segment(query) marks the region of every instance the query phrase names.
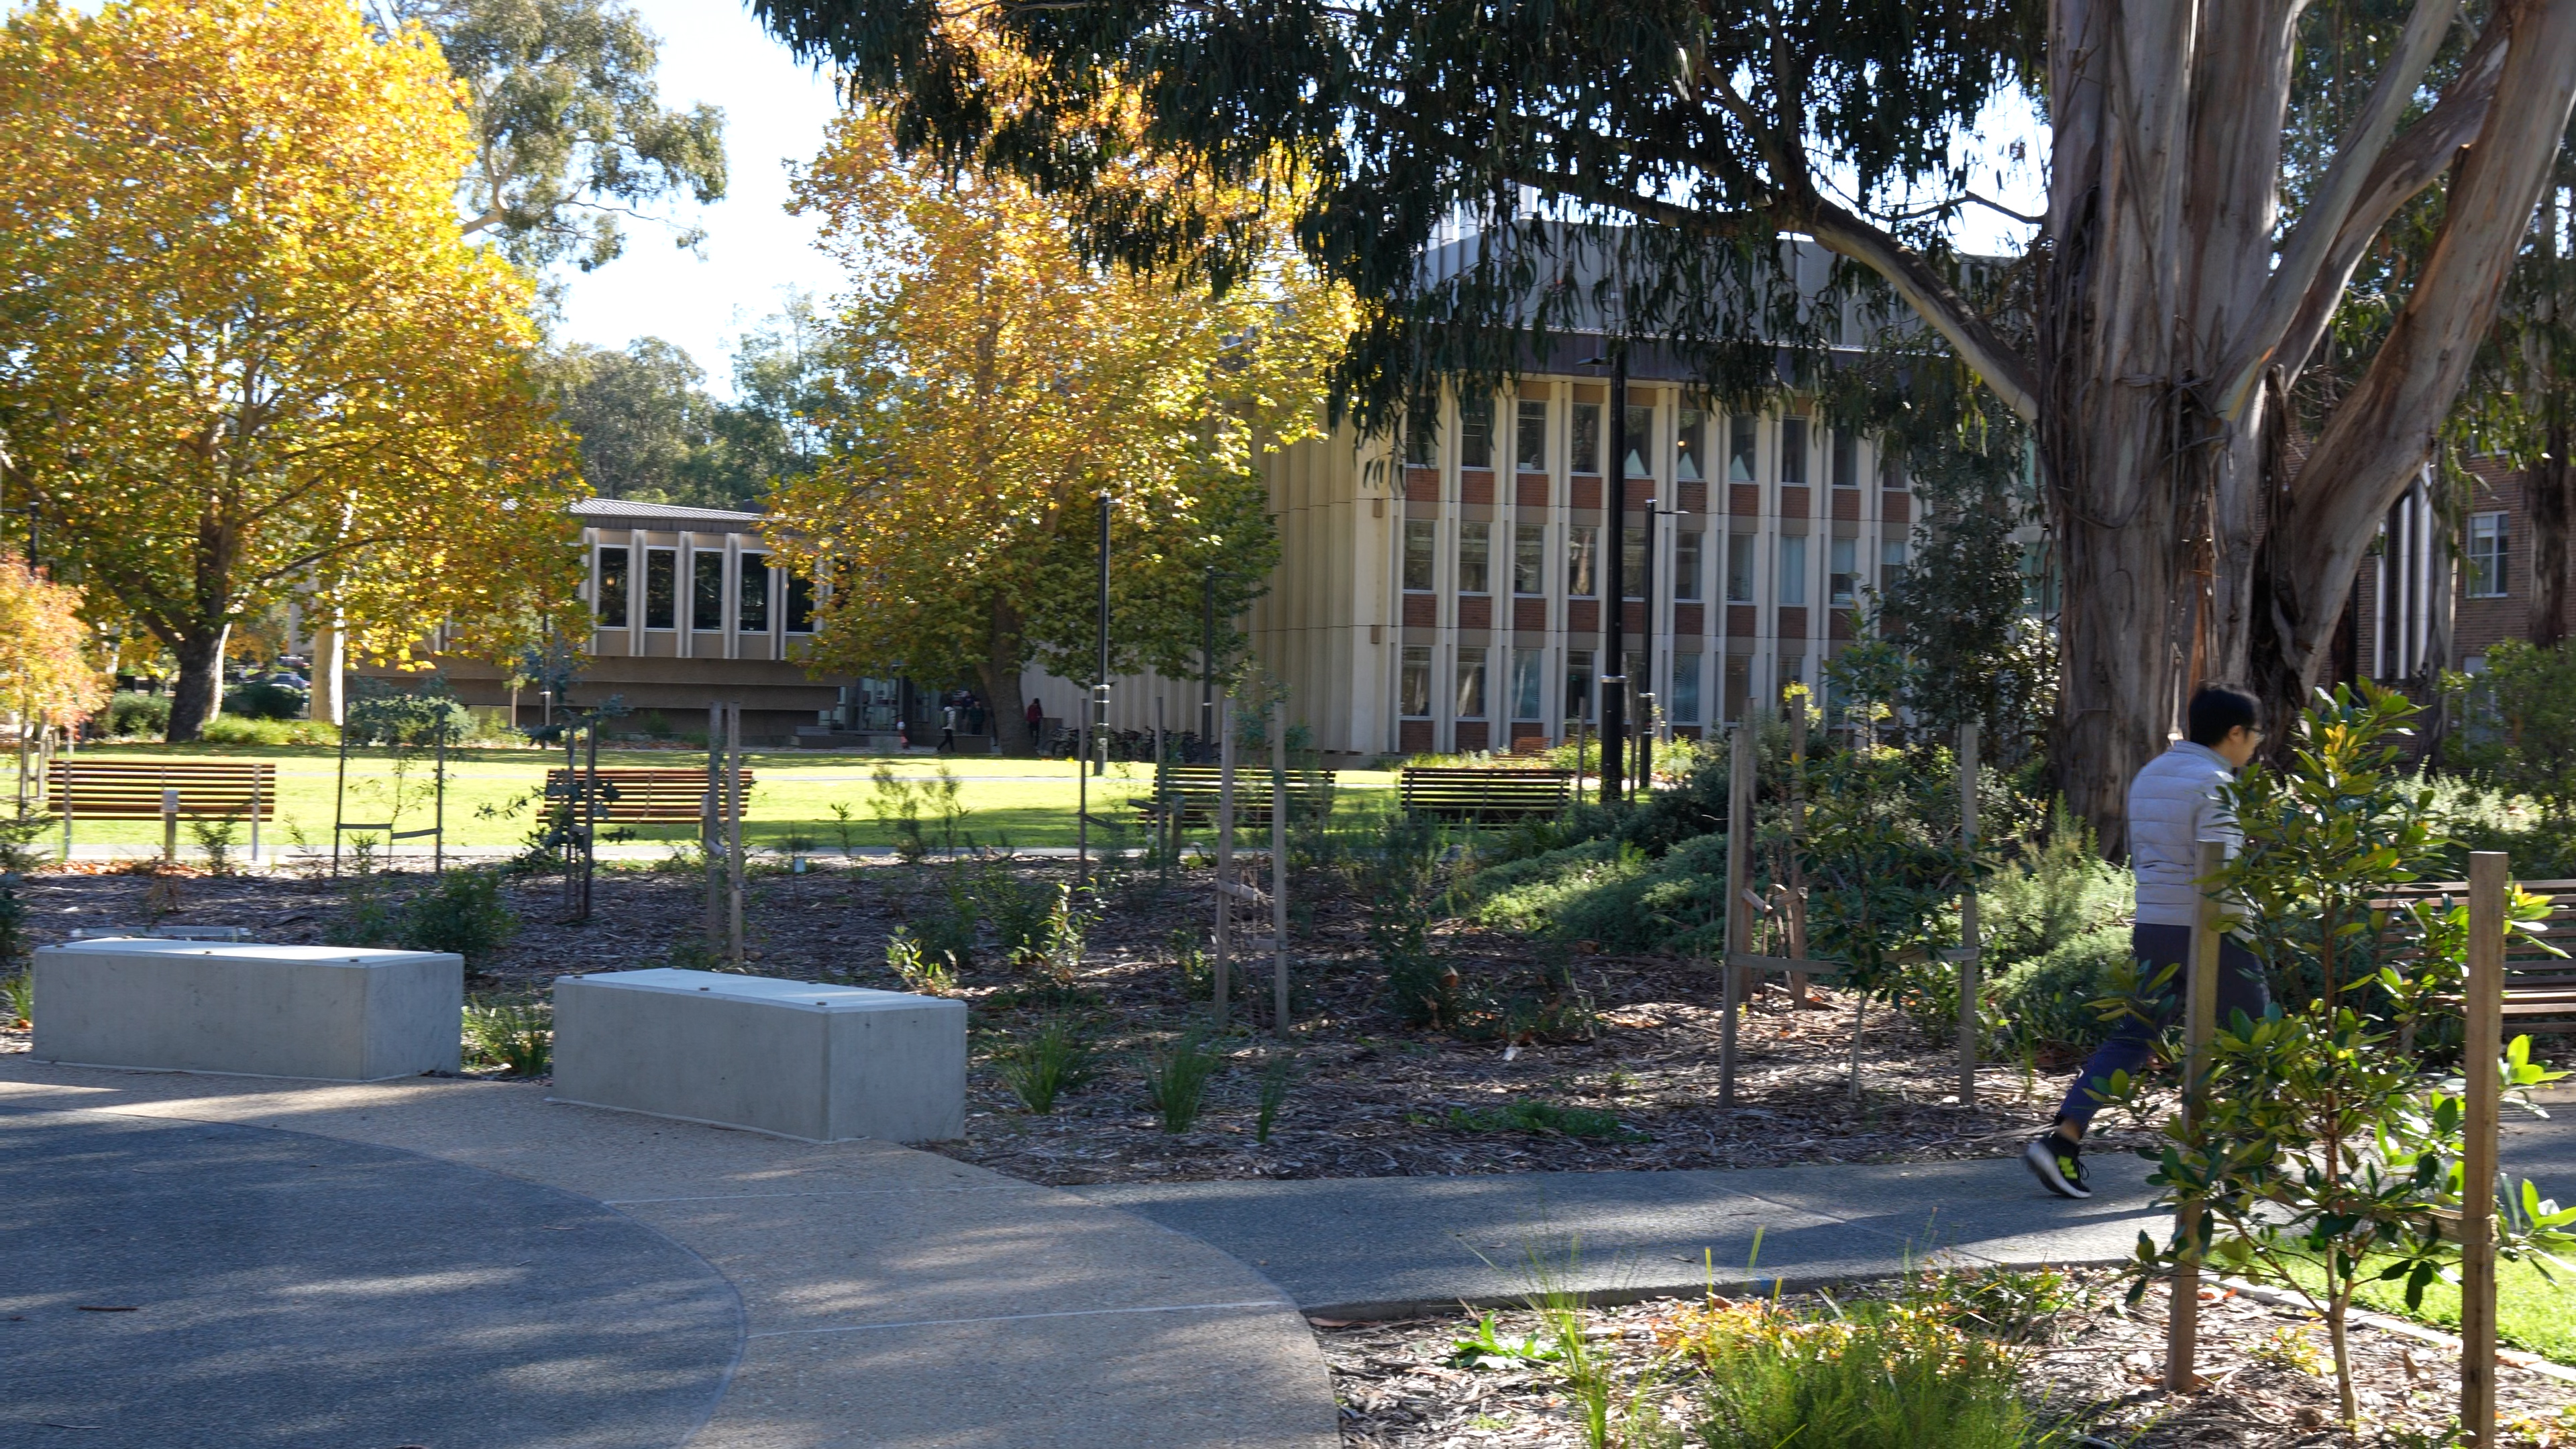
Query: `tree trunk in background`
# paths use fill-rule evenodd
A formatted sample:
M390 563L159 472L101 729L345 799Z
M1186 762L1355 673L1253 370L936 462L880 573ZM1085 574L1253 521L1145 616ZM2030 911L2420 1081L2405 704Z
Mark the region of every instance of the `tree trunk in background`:
M991 716L993 739L1007 750L1012 748L1002 742L1028 740L1029 732L1025 717L1026 701L1020 686L1025 647L1023 635L1024 622L1016 609L1006 601L997 599L992 607L986 656L977 668ZM1043 750L1043 740L1030 740L1025 748L1032 756Z
M2551 426L2546 456L2527 473L2526 486L2534 533L2532 605L2527 630L2530 641L2543 648L2554 647L2566 637L2566 612L2569 581L2568 537L2570 532L2571 486L2576 486L2576 470L2570 467L2571 429L2562 418Z
M337 725L345 722L345 638L340 617L333 613L313 626L308 667L308 719Z
M169 643L179 667L174 687L166 739L173 744L198 740L206 726L220 715L224 653L230 629L226 627L191 633Z

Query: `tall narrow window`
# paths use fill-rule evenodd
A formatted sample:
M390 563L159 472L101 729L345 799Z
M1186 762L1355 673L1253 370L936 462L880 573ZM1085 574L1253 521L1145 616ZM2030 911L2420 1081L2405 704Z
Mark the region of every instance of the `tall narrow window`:
M1668 718L1675 724L1698 724L1701 720L1701 654L1676 654L1671 661L1670 699L1667 711Z
M1752 603L1754 598L1755 535L1738 533L1729 535L1727 549L1727 574L1724 595L1729 603Z
M1595 569L1599 530L1595 525L1575 525L1568 529L1567 572L1567 593L1569 597L1591 597L1595 595Z
M1627 449L1626 472L1629 477L1650 477L1655 472L1650 461L1655 455L1654 409L1650 406L1631 405L1626 409L1625 440Z
M1859 587L1856 538L1836 537L1829 541L1829 604L1837 608L1849 608L1857 603Z
M1521 721L1536 721L1542 718L1545 671L1545 654L1543 650L1528 650L1515 653L1512 657L1512 718Z
M1455 719L1484 719L1487 712L1486 687L1487 649L1480 647L1462 647L1457 651L1456 702Z
M645 624L648 629L672 629L676 627L677 597L677 566L676 551L668 548L647 549L645 585Z
M1513 526L1513 588L1517 595L1542 595L1545 591L1544 572L1545 532L1544 526L1524 523Z
M1405 420L1405 461L1408 466L1433 467L1437 465L1437 402L1430 399L1419 399L1407 412Z
M1806 571L1807 557L1807 539L1802 536L1787 536L1780 539L1777 601L1783 605L1798 606L1807 603Z
M1524 472L1547 472L1547 402L1521 399L1517 406L1515 449L1517 471Z
M1780 424L1779 482L1802 485L1809 481L1808 462L1808 422L1802 418L1783 418Z
M1696 532L1679 532L1674 539L1672 596L1676 601L1695 602L1703 597L1701 587L1703 534Z
M1494 400L1490 394L1461 398L1459 405L1460 443L1459 465L1466 468L1487 469L1492 468L1495 418Z
M1831 484L1838 488L1856 487L1858 479L1858 450L1856 437L1847 429L1836 429L1832 436Z
M1406 718L1428 718L1431 712L1431 649L1427 646L1406 646L1401 649L1399 687L1400 712Z
M1757 480L1757 419L1751 416L1738 414L1730 418L1727 472L1727 481L1749 483Z
M1408 520L1404 523L1403 540L1402 588L1407 591L1430 591L1434 586L1435 571L1436 525L1432 520Z
M1902 539L1891 539L1882 542L1880 552L1880 576L1879 587L1883 590L1892 589L1907 563L1907 545Z
M2506 514L2499 512L2473 514L2469 520L2468 541L2467 593L2470 597L2489 598L2503 597L2507 594L2509 539Z
M1571 452L1570 471L1580 474L1599 474L1602 424L1602 406L1594 403L1574 403L1571 412Z
M1589 650L1568 650L1566 657L1566 689L1564 713L1568 721L1593 719L1593 685L1594 653Z
M784 631L788 633L814 633L812 583L804 574L789 571L785 581L785 610Z
M766 633L769 629L770 578L766 554L744 553L739 556L739 574L737 594L737 628L743 633Z
M624 547L603 547L598 550L598 579L595 592L596 616L599 626L605 629L622 629L630 626L630 551Z
M1491 523L1471 521L1459 525L1458 564L1458 592L1466 594L1484 594L1490 592L1491 558Z
M691 626L694 631L722 631L723 625L725 555L719 550L695 550L692 557Z
M1701 481L1707 476L1707 427L1708 415L1704 409L1686 406L1679 411L1676 441L1675 479L1682 482Z
M1625 597L1635 599L1644 598L1647 578L1647 531L1642 527L1626 527L1621 530L1623 550L1622 564L1623 568L1622 590Z
M1725 655L1722 684L1723 694L1721 703L1724 719L1731 721L1743 718L1750 693L1751 656L1736 654Z

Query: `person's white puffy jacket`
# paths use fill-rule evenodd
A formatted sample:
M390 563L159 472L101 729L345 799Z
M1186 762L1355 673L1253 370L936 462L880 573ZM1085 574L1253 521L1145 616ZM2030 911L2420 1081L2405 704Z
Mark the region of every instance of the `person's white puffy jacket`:
M2145 925L2193 925L2197 916L2199 891L2195 884L2198 840L2223 839L2232 858L2242 845L2242 832L2221 800L2220 790L2233 781L2234 771L2216 751L2188 741L2177 741L2140 771L2131 784L2126 804L2130 860L2136 881L2136 922Z

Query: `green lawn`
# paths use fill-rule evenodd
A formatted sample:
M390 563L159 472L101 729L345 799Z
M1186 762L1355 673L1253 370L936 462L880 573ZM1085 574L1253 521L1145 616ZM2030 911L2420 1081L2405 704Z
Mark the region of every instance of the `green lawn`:
M744 758L757 779L746 810L745 842L776 849L801 834L827 853L842 845L835 803L851 814L850 844L859 848L888 846L892 834L873 819L871 771L887 762L899 777L932 782L942 761L926 756L885 757L796 751L752 751ZM982 845L1069 846L1075 843L1078 786L1073 763L999 757L961 757L946 762L960 782L961 830ZM460 845L503 845L518 842L529 829L530 811L521 803L541 786L544 770L563 761L560 753L523 749L451 751L445 810L449 842ZM212 758L275 761L278 775L277 817L263 832L263 846L290 846L298 832L320 847L329 844L338 756L329 747L102 745L82 747L80 758ZM388 749L351 750L343 819L394 823L399 830L426 828L433 818L432 767L425 752L401 758ZM1151 766L1116 763L1088 784L1094 817L1133 818L1125 803L1151 793ZM157 821L75 822L76 845L151 845L161 838ZM703 764L702 751L602 750L600 763L688 768ZM1343 810L1367 809L1370 789L1392 789L1388 772L1342 771L1339 780L1361 794L1344 797ZM637 842L693 839L695 825L637 827ZM924 822L937 844L936 818Z
M2560 1364L2576 1364L2576 1281L2563 1274L2553 1283L2528 1261L2498 1262L2498 1336L2504 1343L2538 1354ZM2438 1281L2428 1287L2417 1311L2406 1308L2403 1280L2365 1283L2356 1299L2364 1307L2455 1331L2459 1328L2460 1294L2457 1286ZM2301 1271L2312 1288L2322 1288L2323 1274Z

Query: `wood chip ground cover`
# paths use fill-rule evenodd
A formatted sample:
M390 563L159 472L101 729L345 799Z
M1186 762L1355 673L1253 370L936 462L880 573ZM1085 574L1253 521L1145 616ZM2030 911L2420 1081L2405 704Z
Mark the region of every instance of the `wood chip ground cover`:
M2125 1280L2106 1270L2069 1272L2073 1305L2048 1316L2046 1330L2019 1347L2022 1395L2043 1420L2065 1427L2069 1445L2086 1435L2129 1449L2222 1445L2279 1449L2366 1446L2370 1449L2427 1449L2446 1444L2458 1401L2457 1355L2442 1347L2364 1326L2351 1332L2359 1395L2369 1427L2357 1436L2330 1426L2336 1398L2322 1327L2298 1310L2271 1307L2216 1289L2203 1295L2201 1392L2173 1397L2160 1388L2165 1338L2164 1295L2153 1289L2135 1310L2124 1307ZM1330 1365L1346 1449L1418 1449L1462 1445L1507 1449L1565 1449L1586 1444L1563 1376L1547 1363L1472 1361L1457 1346L1477 1331L1478 1315L1464 1312L1388 1323L1316 1322L1316 1334ZM1659 1347L1689 1304L1665 1299L1583 1312L1587 1340L1612 1363L1618 1386L1611 1402L1625 1406L1641 1381L1652 1385L1639 1401L1677 1424L1691 1421L1701 1383L1689 1361ZM2550 1449L2576 1444L2576 1384L2507 1366L2500 1373L2499 1404L2505 1445ZM1495 1314L1495 1338L1510 1344L1539 1330L1535 1313ZM1784 1295L1780 1305L1808 1317L1836 1311L1823 1294ZM1836 1295L1847 1306L1884 1287L1857 1285Z

